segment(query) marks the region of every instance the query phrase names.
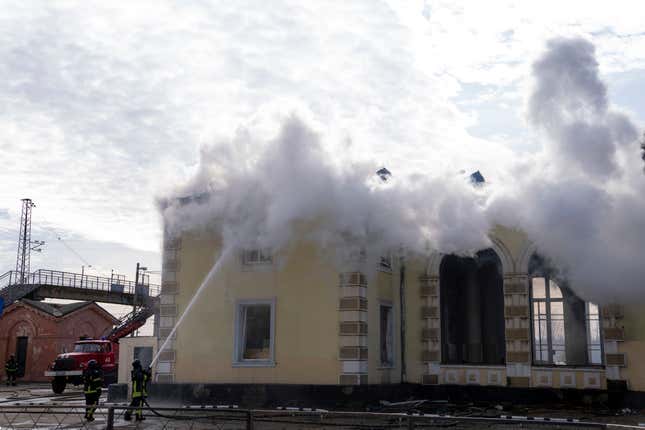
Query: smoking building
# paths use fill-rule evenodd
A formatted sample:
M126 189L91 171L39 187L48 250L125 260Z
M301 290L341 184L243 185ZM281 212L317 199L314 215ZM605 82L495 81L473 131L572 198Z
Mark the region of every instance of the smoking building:
M603 390L618 384L635 391L645 391L645 378L640 364L645 360L644 319L639 309L624 305L597 306L576 296L574 287L561 278L522 232L500 227L489 233L492 246L469 257L436 254L403 258L392 255L383 256L371 270L341 271L310 242L296 241L277 256L269 249L239 249L213 278L161 356L156 369L158 382L348 385L381 384L469 385ZM165 238L162 288L158 338L163 342L221 251L221 240L212 234L196 231Z

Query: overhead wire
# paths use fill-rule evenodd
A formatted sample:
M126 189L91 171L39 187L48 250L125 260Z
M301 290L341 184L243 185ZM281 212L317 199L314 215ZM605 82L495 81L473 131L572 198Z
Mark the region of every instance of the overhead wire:
M62 243L66 248L82 261L85 265L89 267L93 267L93 265L78 252L69 245L54 228L47 226L43 224L42 227L54 233L58 241ZM46 223L51 225L52 223L43 216L41 214L40 216Z

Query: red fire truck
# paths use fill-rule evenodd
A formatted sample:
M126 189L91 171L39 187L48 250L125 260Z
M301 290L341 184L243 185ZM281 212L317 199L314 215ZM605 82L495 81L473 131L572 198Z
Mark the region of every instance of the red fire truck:
M101 339L83 339L75 342L73 352L59 354L50 366L49 370L45 372L45 376L52 377L52 388L54 393L59 394L64 391L69 382L76 386L82 384L82 374L87 365L88 361L94 359L99 363L104 373L104 386L117 382L119 349L119 339L130 334L145 324L146 320L154 313L153 306L146 306L126 316L108 335Z

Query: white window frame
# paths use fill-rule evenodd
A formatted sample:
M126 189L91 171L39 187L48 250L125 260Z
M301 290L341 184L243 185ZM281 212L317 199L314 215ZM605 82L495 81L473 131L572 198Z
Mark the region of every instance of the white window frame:
M234 336L233 367L275 367L275 334L276 298L271 299L261 299L237 300L235 304L235 319ZM269 359L244 359L243 356L244 343L242 337L244 324L242 320L243 316L243 308L252 305L270 305L270 348Z
M589 365L600 366L604 364L603 357L604 359L603 341L602 326L600 318L600 307L594 303L590 302L585 302L585 318L587 342L587 362ZM597 322L598 330L598 344L592 344L591 333L591 321ZM592 351L598 351L600 355L600 362L595 364L592 360ZM596 306L597 313L592 316L590 310L590 305Z
M530 304L531 324L531 346L533 359L533 363L537 365L560 366L566 366L566 344L567 340L565 332L564 344L564 348L563 352L565 356L565 363L555 363L553 358L554 354L552 327L551 307L551 303L562 303L563 311L563 328L564 326L564 296L562 292L562 288L556 283L562 297L553 298L550 294L550 286L551 280L549 276L539 275L533 275L531 279ZM548 360L538 360L537 354L538 350L536 343L535 332L536 315L533 305L537 303L542 303L545 307L545 312L544 316L546 321L547 354ZM545 297L541 298L534 297L533 286L533 282L534 278L540 278L544 279L545 285Z
M379 321L378 325L379 329L379 368L394 368L396 365L396 357L395 314L395 310L392 302L386 301L379 301ZM391 339L389 347L390 347L391 361L388 363L382 361L381 351L382 338L384 334L381 329L381 307L386 307L390 309L390 322L389 327L391 334Z
M251 249L243 249L241 257L242 263L245 266L268 266L273 264L273 256L271 248L253 248ZM254 259L250 258L252 253L257 253L258 258Z
M550 303L555 302L561 302L563 305L563 313L565 308L564 295L561 285L557 284L563 298L552 298L550 295L550 286L551 278L548 276L537 274L530 277L531 286L530 293L530 316L532 361L534 365L541 366L549 366L566 367L570 365L565 362L565 364L560 364L553 361L552 328L552 323ZM590 302L585 302L585 332L587 339L587 346L586 351L587 361L586 366L602 366L604 363L604 354L602 328L600 318L600 307L597 305L598 313L592 318L589 309ZM548 353L549 361L537 360L537 348L535 336L535 325L536 317L534 309L534 303L544 303L546 312L545 315L546 320ZM533 278L544 278L545 282L545 298L535 298L533 292ZM591 326L590 322L592 319L598 322L599 332L599 344L596 349L591 342ZM596 350L600 352L600 363L592 363L592 350ZM565 360L566 362L566 344L567 340L565 332Z

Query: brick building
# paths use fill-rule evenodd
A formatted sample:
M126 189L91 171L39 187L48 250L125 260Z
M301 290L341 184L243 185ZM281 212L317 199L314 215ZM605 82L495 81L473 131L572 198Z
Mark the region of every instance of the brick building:
M0 360L3 364L10 354L15 354L19 364L19 373L24 381L48 381L44 374L50 364L59 353L71 351L75 341L84 336L98 338L119 321L95 302L79 302L68 304L57 304L21 299L7 308L0 318Z

